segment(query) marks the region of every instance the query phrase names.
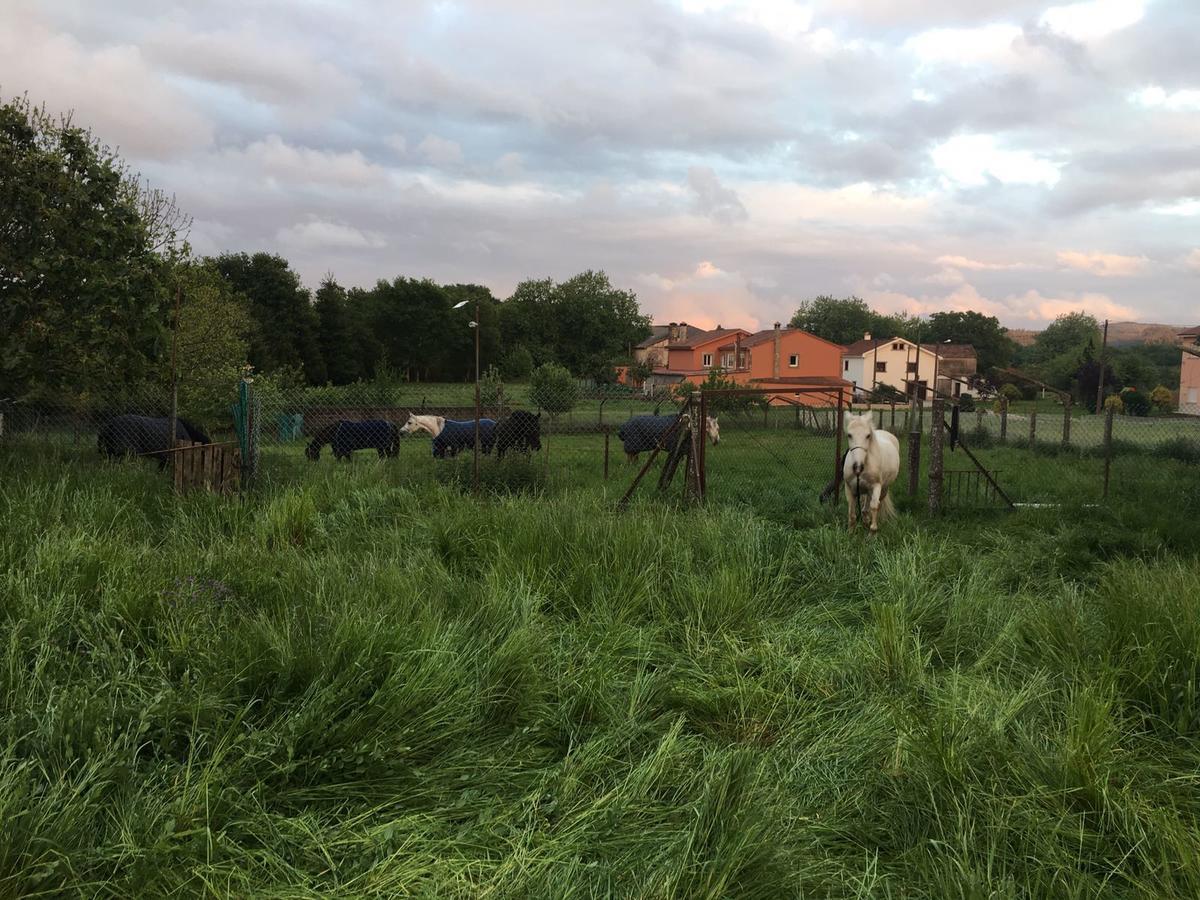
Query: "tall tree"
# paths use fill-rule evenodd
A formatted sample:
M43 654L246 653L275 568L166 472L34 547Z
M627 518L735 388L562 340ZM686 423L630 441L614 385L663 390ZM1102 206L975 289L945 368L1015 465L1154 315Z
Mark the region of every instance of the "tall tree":
M641 313L636 296L633 292L616 288L603 271L587 271L555 286L553 306L557 321L558 352L561 362L575 374L607 381L612 374L614 362L628 353L628 348L650 334L650 319Z
M246 298L236 292L210 262L187 261L175 266L174 279L180 288L181 300L175 338L179 407L181 414L203 419L222 417L233 400L235 387L248 357L248 337L253 327ZM163 353L158 364L158 379L165 388L171 384L171 353Z
M332 384L341 385L352 383L365 375L361 350L356 344L355 324L352 319L346 292L330 273L326 275L316 293L314 307L318 322L318 343L325 365L327 378Z
M1082 312L1060 315L1044 330L1035 336L1032 357L1035 362L1046 362L1065 353L1081 354L1084 348L1090 341L1094 347L1099 347L1101 343L1100 323L1092 316Z
M450 330L449 307L443 289L432 281L398 277L390 281L380 280L372 290L370 301L372 326L381 346L383 365L404 375L411 380L429 380L436 375Z
M108 393L144 380L165 343L172 260L182 253L187 222L169 197L145 189L112 151L66 117L53 117L24 98L0 104L0 394L27 394L40 390L59 398Z
M987 372L999 366L1006 366L1011 363L1016 344L1009 337L997 318L973 311L955 312L937 312L930 315L927 324L926 340L932 343L949 342L971 344L976 351L979 372Z
M855 296L843 298L821 295L810 301L802 302L790 320L789 327L798 328L835 343L846 345L861 340L868 332L878 339L898 336L916 336L907 333L915 330L915 320L910 321L902 315L894 316L882 314L871 309L864 300Z
M502 343L505 348L522 347L531 355L534 367L558 361L557 349L559 340L557 315L554 306L555 284L551 278L536 280L527 280L519 283L511 296L501 306L501 327Z
M317 338L318 320L309 294L282 256L259 252L251 256L245 253L225 254L213 260L217 268L236 290L248 297L255 327L250 346L251 364L267 374L286 367L300 370L309 384L324 384L328 378Z
M448 380L465 380L473 378L475 362L475 335L468 322L475 320L478 306L481 369L485 371L491 366L499 363L501 345L499 308L496 300L487 287L471 284L444 285L443 290L448 308L466 300L468 304L459 310L448 309L451 324L445 336L441 357L438 363L438 378Z

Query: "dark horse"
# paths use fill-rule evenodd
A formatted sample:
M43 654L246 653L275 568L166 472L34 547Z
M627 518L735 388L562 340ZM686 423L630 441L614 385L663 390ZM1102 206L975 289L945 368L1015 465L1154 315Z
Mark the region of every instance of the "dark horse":
M523 410L516 410L498 424L496 431L496 443L497 459L502 459L506 451L512 449L526 453L541 450L540 433L540 412L536 415Z
M308 460L318 460L323 446L330 443L335 458L348 461L354 451L365 449L376 449L380 458L399 456L399 432L395 424L385 420L350 421L339 420L318 430L305 450Z
M98 449L100 453L114 459L131 455L155 455L160 468L165 468L169 460L169 420L165 417L150 417L128 414L113 417L101 427L98 433ZM212 443L211 438L194 424L183 418L176 418L176 439L206 444Z

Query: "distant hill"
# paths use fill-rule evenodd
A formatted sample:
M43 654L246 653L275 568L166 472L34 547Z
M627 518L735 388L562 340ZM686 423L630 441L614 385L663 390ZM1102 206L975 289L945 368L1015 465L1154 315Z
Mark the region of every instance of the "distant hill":
M1110 322L1108 340L1111 345L1147 344L1175 344L1177 331L1183 330L1181 326L1151 323L1123 322ZM1033 343L1038 331L1027 329L1007 329L1008 336L1021 346L1028 346Z

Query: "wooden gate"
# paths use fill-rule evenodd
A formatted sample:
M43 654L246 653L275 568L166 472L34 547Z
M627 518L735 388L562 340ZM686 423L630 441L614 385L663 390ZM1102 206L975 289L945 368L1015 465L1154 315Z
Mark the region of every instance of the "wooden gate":
M236 442L205 444L180 441L172 451L173 483L176 491L182 493L201 488L212 492L223 493L235 492L240 488L241 456L240 448Z

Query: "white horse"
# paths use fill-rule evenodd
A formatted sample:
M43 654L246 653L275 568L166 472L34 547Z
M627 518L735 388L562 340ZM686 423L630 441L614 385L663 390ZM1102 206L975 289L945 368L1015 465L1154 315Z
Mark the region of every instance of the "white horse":
M444 429L446 420L444 416L428 415L419 415L410 413L408 419L398 432L402 435L407 436L419 431L426 431L431 437L436 438Z
M852 530L856 524L856 515L865 498L869 498L870 532L877 532L879 519L889 517L895 510L888 490L898 475L900 457L898 439L888 431L875 428L872 412L868 412L861 415L849 417L846 428L850 443L843 462L843 482L849 509L849 526Z

